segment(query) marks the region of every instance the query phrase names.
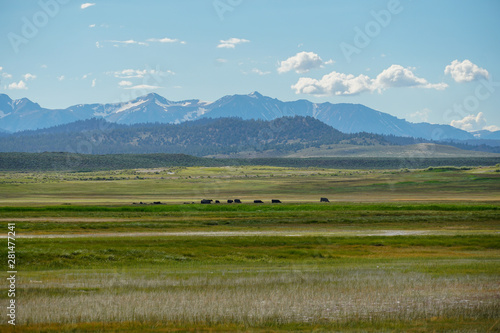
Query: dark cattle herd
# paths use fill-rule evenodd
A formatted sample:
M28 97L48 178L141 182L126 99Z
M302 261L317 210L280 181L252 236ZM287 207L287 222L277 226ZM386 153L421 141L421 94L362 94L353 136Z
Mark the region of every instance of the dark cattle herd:
M211 204L213 203L218 204L222 203L218 200L208 199L202 199L200 203L203 204ZM140 204L138 205L161 205L166 204L159 201L151 203L138 202L140 203L133 202L134 205ZM237 203L241 203L243 202L239 199L228 199L227 202L228 204ZM328 198L322 197L321 196L320 201L321 202L330 202ZM272 198L271 203L275 204L276 203L283 203L278 199L273 199ZM257 199L252 202L256 204L260 204L264 203L263 201ZM184 202L184 204L193 204L196 202Z
M243 202L239 199L228 199L227 202L228 204L237 203L241 203ZM202 201L201 199L201 204L210 204L215 201L214 200L208 199L203 199ZM275 204L278 203L282 203L281 200L277 199L273 199L272 198L271 203ZM252 201L256 204L260 204L264 203L264 201L257 199ZM320 202L330 202L328 198L326 198L322 197L321 199L320 197ZM221 202L219 200L215 200L216 205L217 204Z

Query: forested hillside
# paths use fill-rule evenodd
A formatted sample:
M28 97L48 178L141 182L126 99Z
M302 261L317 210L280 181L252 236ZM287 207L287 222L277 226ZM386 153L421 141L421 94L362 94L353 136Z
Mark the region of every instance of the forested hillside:
M20 132L0 139L0 152L70 152L94 154L137 153L183 153L198 156L204 156L216 154L228 154L244 151L264 151L273 150L278 154L327 144L346 143L365 145L385 145L390 144L383 136L369 133L345 134L311 117L285 117L270 121L256 120L244 120L237 118L205 119L179 124L141 124L129 126L109 123L101 119L92 119L40 130Z

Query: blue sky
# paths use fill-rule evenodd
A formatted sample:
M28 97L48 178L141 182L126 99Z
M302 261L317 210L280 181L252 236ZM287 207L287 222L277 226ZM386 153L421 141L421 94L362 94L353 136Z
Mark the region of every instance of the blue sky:
M0 92L15 98L27 97L46 108L63 108L76 104L126 101L153 91L170 100L198 99L213 101L225 95L250 93L254 91L283 100L308 99L315 102L359 103L413 122L423 121L453 125L467 130L500 129L500 39L500 0L471 1L385 0L381 1L287 0L192 0L136 1L0 0Z

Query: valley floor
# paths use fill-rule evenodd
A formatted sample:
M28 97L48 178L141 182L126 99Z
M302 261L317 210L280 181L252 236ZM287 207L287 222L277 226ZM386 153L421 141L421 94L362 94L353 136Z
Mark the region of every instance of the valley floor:
M498 167L452 168L421 170L347 170L262 167L186 168L181 167L77 173L33 172L4 172L0 174L0 226L6 239L8 227L14 225L16 233L16 332L184 332L263 332L316 331L369 332L392 331L427 332L492 332L500 330L500 173ZM220 199L241 198L244 204L198 204L202 198ZM2 304L9 302L7 282L0 285ZM14 331L4 315L0 325L0 331ZM7 258L9 249L0 246L0 258ZM319 197L328 197L331 203L319 203ZM148 203L159 201L166 204L132 204L141 201ZM271 204L270 199L281 199L283 204ZM262 199L265 204L252 204L253 199Z

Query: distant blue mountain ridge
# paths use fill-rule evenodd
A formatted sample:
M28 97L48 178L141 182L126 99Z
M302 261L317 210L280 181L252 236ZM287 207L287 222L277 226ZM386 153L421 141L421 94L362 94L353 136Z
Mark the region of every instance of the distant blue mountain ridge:
M423 138L429 140L472 140L480 138L500 139L500 131L496 132L481 131L474 134L451 126L426 123L413 123L373 109L360 104L350 104L314 103L307 100L301 100L285 102L253 92L247 95L227 95L213 102L207 102L196 99L180 101L171 101L155 93L142 96L128 102L107 104L82 104L71 106L65 109L46 109L26 98L12 100L7 94L0 94L0 132L5 133L40 129L93 118L102 118L109 122L128 125L140 123L178 123L205 118L239 117L245 120L250 119L270 120L286 116L311 116L344 133L366 132L379 134Z

